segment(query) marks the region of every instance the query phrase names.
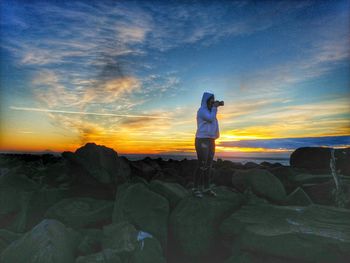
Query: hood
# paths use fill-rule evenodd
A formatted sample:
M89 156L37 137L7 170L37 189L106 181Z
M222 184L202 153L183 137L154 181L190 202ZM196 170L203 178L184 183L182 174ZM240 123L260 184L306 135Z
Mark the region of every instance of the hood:
M204 91L201 102L201 107L203 107L207 108L207 101L211 96L215 96L214 95L213 93L205 92Z

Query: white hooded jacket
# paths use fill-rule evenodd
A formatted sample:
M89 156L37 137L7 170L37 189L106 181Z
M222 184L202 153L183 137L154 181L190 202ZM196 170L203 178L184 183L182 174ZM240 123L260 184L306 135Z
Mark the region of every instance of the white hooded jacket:
M217 111L217 107L213 106L210 112L207 106L207 101L210 97L214 95L214 94L208 92L204 92L202 97L201 106L198 110L197 113L197 126L196 137L199 138L212 138L216 139L220 137L218 122L216 117Z

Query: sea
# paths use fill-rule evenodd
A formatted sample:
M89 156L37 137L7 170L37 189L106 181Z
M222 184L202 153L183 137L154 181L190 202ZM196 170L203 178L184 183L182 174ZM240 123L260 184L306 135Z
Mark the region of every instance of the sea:
M279 163L285 166L290 166L289 157L284 155L279 157L277 156L218 156L214 157L214 160L217 161L217 159L227 160L244 164L248 162L253 162L259 164L263 162L275 163ZM149 157L153 159L161 158L166 161L170 159L174 160L178 160L180 161L186 159L188 160L197 159L197 156L191 155L167 155L147 154L125 154L120 156L125 156L128 160L132 161L141 160L147 157Z

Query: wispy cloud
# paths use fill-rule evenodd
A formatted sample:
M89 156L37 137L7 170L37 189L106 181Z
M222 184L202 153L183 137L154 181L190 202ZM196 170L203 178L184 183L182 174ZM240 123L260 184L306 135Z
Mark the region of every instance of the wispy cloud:
M10 106L10 109L15 110L29 111L36 112L47 112L56 113L75 114L87 115L106 116L124 117L133 118L140 118L148 120L149 119L167 119L170 117L164 116L154 116L134 115L129 115L131 114L125 115L110 113L104 113L86 112L70 111L60 110L46 109L34 108L20 107Z
M219 145L223 147L236 147L253 148L274 149L278 149L293 150L302 147L350 147L350 136L328 136L326 137L315 137L293 138L283 138L271 139L251 140L229 141L221 142Z

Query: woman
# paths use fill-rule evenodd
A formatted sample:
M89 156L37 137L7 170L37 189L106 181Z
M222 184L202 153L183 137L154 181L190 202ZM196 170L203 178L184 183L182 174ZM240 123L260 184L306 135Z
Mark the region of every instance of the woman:
M205 91L202 97L201 106L197 112L197 128L195 142L195 148L197 153L198 163L194 176L194 184L193 193L195 196L200 198L204 195L201 193L207 194L211 196L216 196L216 194L210 187L210 177L213 159L215 152L215 140L220 136L219 131L218 122L216 116L219 103L215 101L214 94Z

